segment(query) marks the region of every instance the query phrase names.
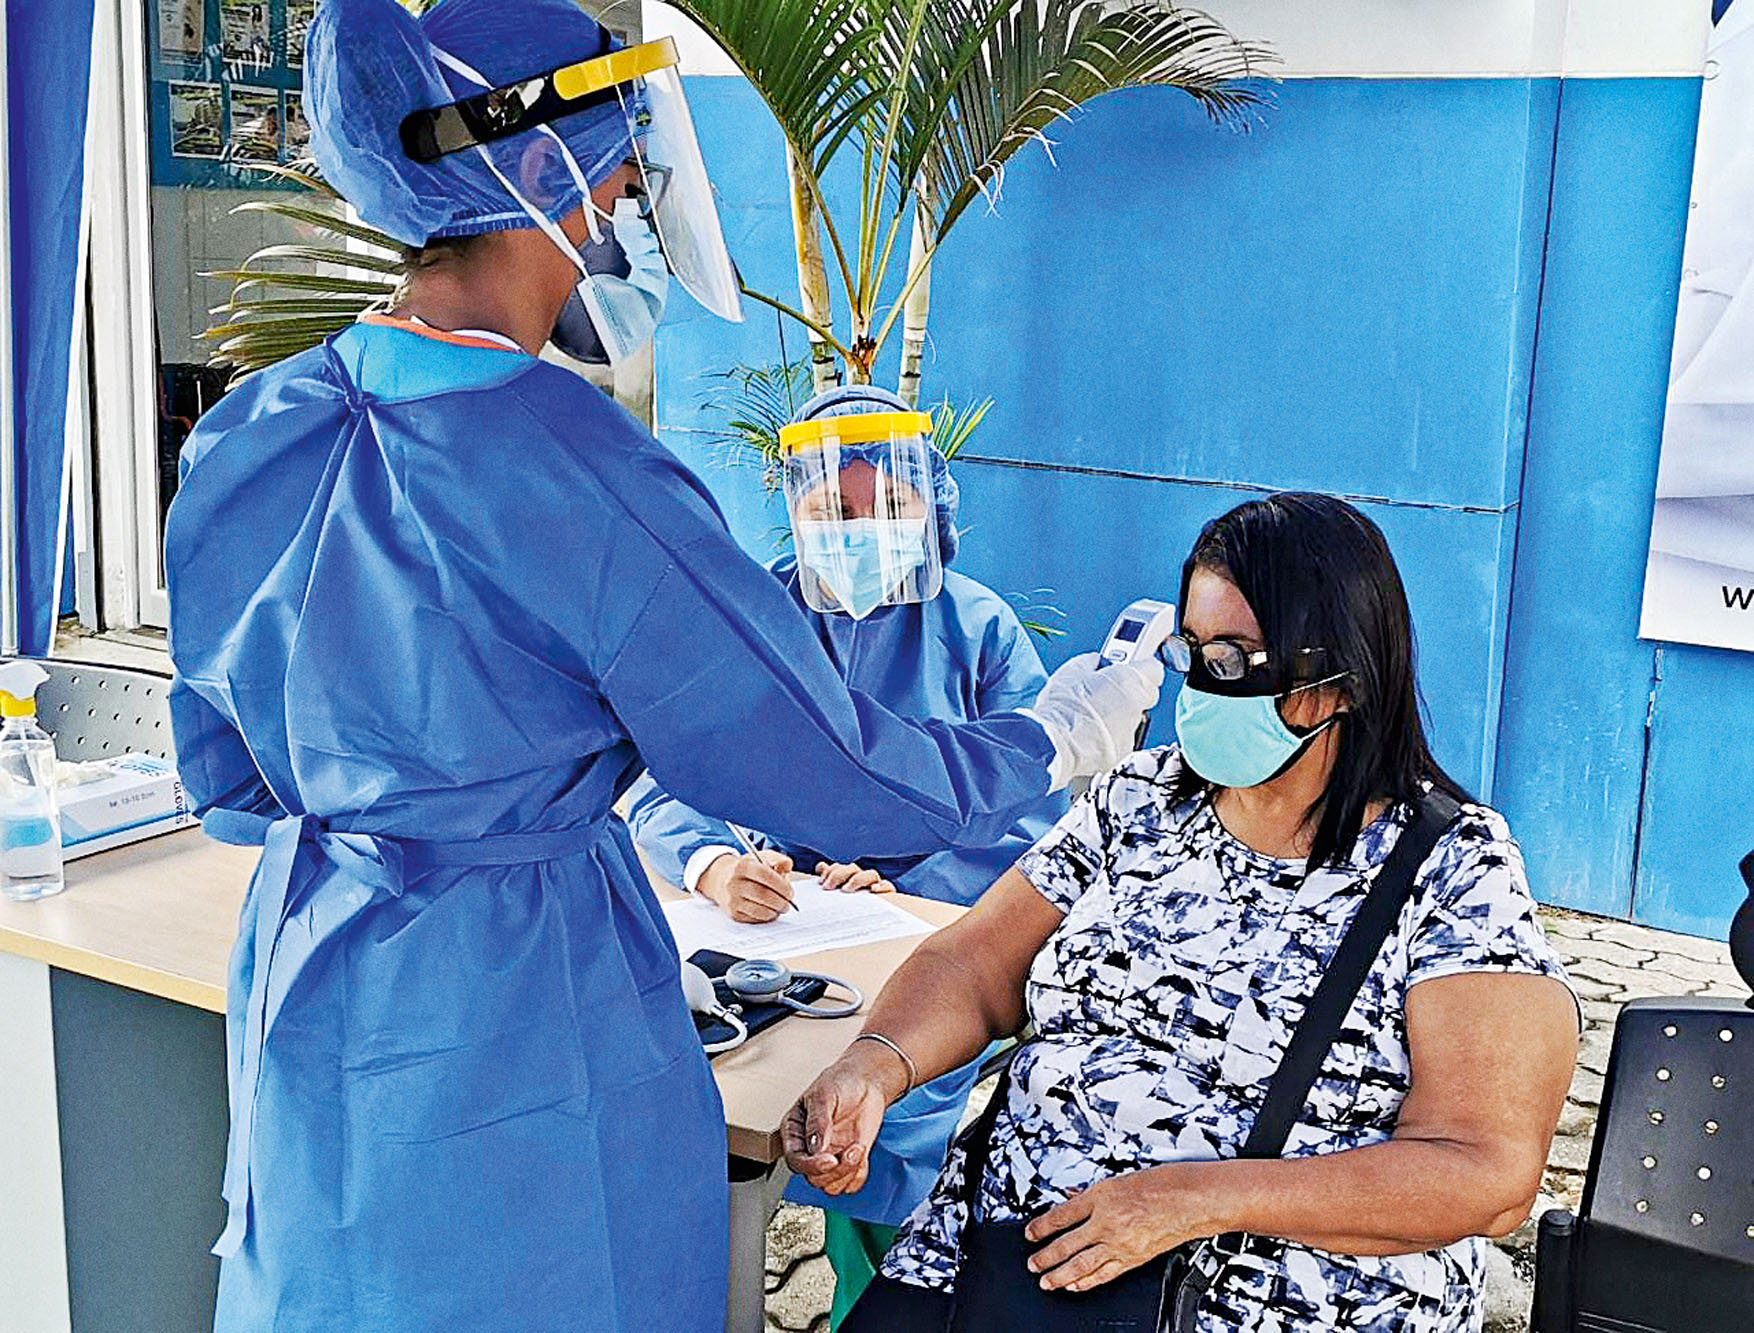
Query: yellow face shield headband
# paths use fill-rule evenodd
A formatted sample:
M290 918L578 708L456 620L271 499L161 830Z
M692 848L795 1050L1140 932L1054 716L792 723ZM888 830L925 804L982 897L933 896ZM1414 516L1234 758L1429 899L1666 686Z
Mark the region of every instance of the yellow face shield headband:
M911 438L924 439L933 431L931 414L917 412L874 412L820 418L782 426L777 434L782 455L793 455L827 447L874 443Z
M678 55L673 39L663 38L568 65L443 106L414 112L403 120L400 131L403 148L414 161L428 164L446 155L515 135L577 112L622 101L620 87L677 65Z

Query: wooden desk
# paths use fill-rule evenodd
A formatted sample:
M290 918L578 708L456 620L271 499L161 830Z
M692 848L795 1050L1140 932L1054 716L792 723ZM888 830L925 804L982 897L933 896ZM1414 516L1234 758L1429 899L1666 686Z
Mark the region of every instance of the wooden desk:
M70 862L66 867L67 891L53 898L20 904L0 898L0 951L216 1013L225 1012L227 964L245 892L261 850L216 843L194 828Z
M225 1008L227 964L246 887L260 849L220 845L193 828L69 863L67 892L52 899L22 904L0 899L0 951L223 1015ZM837 1020L790 1021L713 1060L712 1065L724 1104L731 1153L769 1165L784 1156L779 1132L784 1117L813 1077L837 1056L859 1031L864 1019L857 1015ZM823 972L850 980L871 1000L924 935L788 960L795 970ZM889 899L937 928L955 920L967 909L898 893ZM682 898L681 891L654 879L660 898Z
M781 1133L784 1118L816 1074L836 1059L865 1023L863 1012L843 1019L823 1020L788 1019L754 1037L744 1046L716 1056L711 1063L724 1106L730 1154L731 1199L729 1229L730 1269L726 1321L727 1333L762 1333L768 1326L765 1316L765 1244L767 1228L791 1176L783 1160ZM785 965L797 971L818 971L853 982L870 1001L926 935L921 935L787 959ZM968 909L898 893L889 900L938 928L948 924ZM686 895L647 870L660 900L676 900Z
M27 904L0 900L0 1181L0 1333L44 1333L112 1327L195 1327L210 1324L217 1264L206 1252L225 1218L218 1191L224 1160L226 1109L223 1028L228 957L259 849L225 846L192 829L71 862L65 894ZM863 1017L787 1021L712 1061L724 1104L730 1153L732 1289L726 1327L737 1333L762 1329L764 1230L787 1180L780 1137L782 1120L807 1085L858 1034ZM818 970L853 981L871 999L924 935L788 960L796 970ZM954 920L965 909L897 894L892 901L937 927Z
M864 1012L843 1019L823 1020L789 1019L753 1038L747 1045L714 1057L711 1064L723 1100L731 1154L755 1162L772 1165L782 1158L781 1128L785 1116L814 1077L837 1057L863 1028ZM926 935L924 934L785 960L794 971L815 971L846 979L859 987L869 1002ZM888 899L937 928L948 924L967 910L959 906L897 893ZM668 901L684 896L677 890L654 878L660 897Z

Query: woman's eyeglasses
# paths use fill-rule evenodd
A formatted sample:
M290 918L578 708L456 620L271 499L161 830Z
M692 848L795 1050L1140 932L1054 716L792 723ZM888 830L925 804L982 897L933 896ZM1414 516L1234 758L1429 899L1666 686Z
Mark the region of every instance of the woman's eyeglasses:
M1175 633L1167 638L1159 654L1167 665L1179 674L1186 674L1193 670L1197 659L1200 669L1214 680L1229 683L1239 682L1271 665L1271 656L1265 649L1250 649L1231 639L1217 638L1201 643L1185 633ZM1319 648L1306 648L1297 651L1297 675L1305 674L1302 668L1313 665L1315 659L1325 652Z

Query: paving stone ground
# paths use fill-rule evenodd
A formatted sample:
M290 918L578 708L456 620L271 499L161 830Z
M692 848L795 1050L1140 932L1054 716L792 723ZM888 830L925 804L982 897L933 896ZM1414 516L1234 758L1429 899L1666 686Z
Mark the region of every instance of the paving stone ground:
M1577 1068L1533 1218L1552 1207L1578 1205L1614 1026L1621 1004L1633 998L1690 994L1745 997L1748 993L1731 966L1725 944L1552 909L1543 909L1543 921L1582 998L1586 1025ZM826 1333L834 1279L824 1255L820 1211L787 1204L777 1214L768 1235L768 1326L770 1333ZM1520 1333L1527 1328L1535 1225L1534 1218L1493 1250L1488 1283L1487 1333ZM975 1105L988 1089L977 1089Z

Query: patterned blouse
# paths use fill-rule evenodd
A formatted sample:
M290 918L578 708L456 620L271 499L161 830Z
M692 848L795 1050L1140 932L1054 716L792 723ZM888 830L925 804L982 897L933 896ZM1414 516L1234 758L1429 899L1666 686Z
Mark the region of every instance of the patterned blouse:
M1033 962L1026 989L1028 1012L1039 1036L1017 1058L979 1199L984 1219L1025 1220L1103 1178L1166 1162L1233 1157L1244 1141L1302 1010L1408 816L1397 806L1361 833L1347 865L1304 875L1304 862L1274 859L1248 848L1223 829L1207 796L1170 801L1180 753L1172 747L1137 754L1094 786L1017 867L1066 917ZM1412 895L1342 1027L1285 1149L1286 1156L1322 1155L1389 1138L1412 1077L1405 1021L1405 993L1417 982L1466 972L1516 972L1566 978L1536 919L1519 849L1498 813L1468 804L1422 867ZM1228 1254L1198 1313L1200 1333L1310 1333L1358 1329L1370 1333L1459 1333L1480 1328L1486 1241L1473 1237L1430 1252L1388 1257L1344 1256L1269 1237L1250 1236L1239 1254ZM953 1149L934 1189L903 1227L881 1270L894 1279L930 1287L951 1287L963 1209L957 1201L963 1154Z

